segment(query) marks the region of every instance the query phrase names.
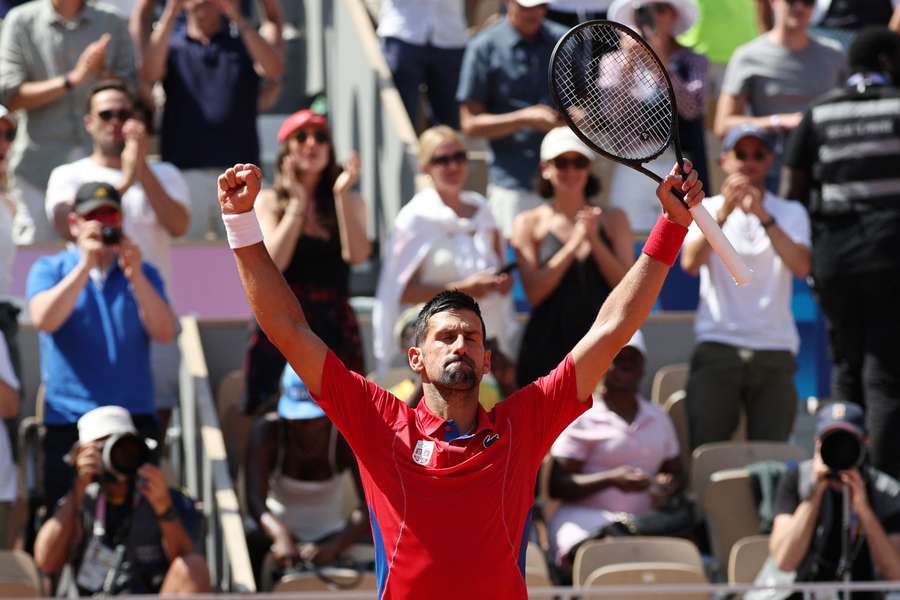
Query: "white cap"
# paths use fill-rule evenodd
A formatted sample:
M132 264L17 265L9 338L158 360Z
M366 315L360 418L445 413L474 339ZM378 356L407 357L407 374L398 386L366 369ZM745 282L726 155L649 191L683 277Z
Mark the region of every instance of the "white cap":
M528 8L537 6L550 4L551 0L514 0L517 4L523 7Z
M632 347L640 351L642 355L646 358L647 352L645 344L643 335L641 330L637 330L628 342L622 347Z
M614 0L607 11L607 18L611 21L615 21L623 24L634 30L639 31L635 18L635 10L645 5L660 3L670 4L678 13L678 20L674 28L673 34L677 36L682 34L692 27L698 18L699 10L695 0Z
M558 127L549 131L542 140L540 151L540 161L548 161L561 155L568 152L577 152L592 161L596 159L596 154L589 148L567 127Z
M137 433L129 413L125 408L118 406L103 406L92 410L80 417L77 423L79 435L79 442L83 444L97 440L111 435L125 433Z
M15 120L12 114L4 105L0 104L0 120L4 119L10 122L15 127Z

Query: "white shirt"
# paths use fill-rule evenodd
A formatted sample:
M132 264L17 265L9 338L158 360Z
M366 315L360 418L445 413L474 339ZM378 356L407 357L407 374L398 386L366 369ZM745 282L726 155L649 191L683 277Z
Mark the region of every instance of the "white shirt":
M13 263L16 252L16 247L13 237L13 226L14 218L11 206L15 201L11 193L7 198L3 198L3 192L0 192L0 302L9 300L12 281L12 273ZM21 211L21 206L16 208Z
M158 222L156 215L140 183L134 183L125 193L122 199L124 232L141 250L143 260L156 267L168 289L171 271L170 249L171 237L167 230ZM78 188L86 182L106 182L114 185L121 179L122 171L98 165L91 157L56 167L51 173L46 193L45 208L48 218L52 221L55 208L62 203L72 204ZM189 209L190 203L188 187L179 169L170 163L162 162L150 162L151 169L169 196Z
M695 334L698 342L710 341L759 350L787 350L796 354L799 348L799 338L791 309L792 291L792 274L774 249L765 230L757 217L736 208L728 217L722 228L725 235L753 273L751 282L743 287L737 287L727 269L715 253L711 253L710 258L700 269L700 301L695 320ZM806 210L799 202L783 200L768 192L763 200L765 209L793 242L809 247L811 243L810 223ZM711 215L715 215L724 202L724 196L718 195L702 202ZM702 234L695 222L690 228L686 243L699 238Z
M377 34L380 38L393 37L408 43L423 46L429 44L441 48L462 48L466 45L468 38L462 0L382 0L381 4Z
M6 427L0 422L0 502L14 501L16 497L16 470L12 458L11 447ZM20 383L13 370L7 345L4 337L0 334L0 379L17 391L20 387Z

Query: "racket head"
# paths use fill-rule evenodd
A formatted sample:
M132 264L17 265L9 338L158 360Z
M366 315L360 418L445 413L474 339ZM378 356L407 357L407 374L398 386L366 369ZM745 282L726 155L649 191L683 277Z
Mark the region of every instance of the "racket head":
M582 141L602 156L635 168L659 181L659 177L642 167L642 163L655 159L674 143L679 164L683 160L677 133L677 107L674 91L666 69L656 54L638 33L620 23L604 20L592 20L578 24L560 38L552 53L548 72L550 93L564 121Z

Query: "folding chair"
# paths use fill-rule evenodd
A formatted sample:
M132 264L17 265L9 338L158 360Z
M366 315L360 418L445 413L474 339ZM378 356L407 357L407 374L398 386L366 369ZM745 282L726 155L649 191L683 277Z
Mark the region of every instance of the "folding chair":
M576 551L573 567L573 586L583 586L589 574L602 567L626 563L661 562L687 565L703 573L703 563L699 551L691 541L682 538L664 537L637 536L633 537L613 538L585 542Z
M40 578L37 568L31 556L20 550L2 550L0 554L0 597L14 598L19 597L37 597L42 596Z
M658 369L654 375L651 387L651 401L655 404L662 406L675 391L682 390L686 387L689 371L689 363L677 363L664 366Z
M700 585L707 584L708 580L701 570L689 565L665 562L639 562L604 566L590 573L583 588L596 588L609 585L692 584ZM670 592L664 594L656 593L638 594L623 596L640 600L657 600L674 598L680 600L708 600L710 595L702 593L684 593L678 594ZM604 595L583 594L581 600L606 600L612 596Z
M715 472L704 489L702 500L702 504L706 517L712 551L719 564L723 566L727 564L732 546L739 540L760 533L760 523L750 475L746 469L732 469Z
M754 535L739 540L732 546L728 563L728 579L730 584L748 584L753 583L769 555L769 536L763 535Z
M549 587L553 585L548 564L543 550L535 542L529 542L526 551L525 574L526 586L530 588Z

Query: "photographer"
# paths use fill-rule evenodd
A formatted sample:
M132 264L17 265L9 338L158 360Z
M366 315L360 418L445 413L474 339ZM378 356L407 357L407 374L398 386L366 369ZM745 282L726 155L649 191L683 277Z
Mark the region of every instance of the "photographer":
M780 481L776 497L774 526L770 540L770 551L781 571L796 571L796 581L841 581L849 574L850 581L900 580L900 482L870 466L867 457L868 437L865 431L863 410L856 404L834 403L819 410L815 457L787 470ZM849 494L849 518L845 518L842 495ZM853 598L881 598L882 594L856 593Z
M73 471L61 460L77 439L76 420L97 406L116 405L125 407L133 416L138 431L145 437L159 438L159 428L156 420L150 360L150 340L164 342L173 340L177 323L166 299L163 284L155 268L142 261L140 250L120 229L122 216L120 195L111 184L94 182L83 184L77 191L68 223L76 245L52 256L43 257L36 261L29 272L26 289L32 321L39 332L42 380L45 390L43 457L43 477L46 507L52 507L69 489Z
M55 573L71 563L74 582L80 594L202 593L210 591L208 567L202 557L192 553L201 533L200 518L191 501L176 491L167 488L161 469L147 462L152 445L138 435L127 410L117 406L105 406L90 411L78 420L78 443L67 457L74 463L77 475L68 493L60 502L54 514L39 530L33 553L37 564L43 573Z

